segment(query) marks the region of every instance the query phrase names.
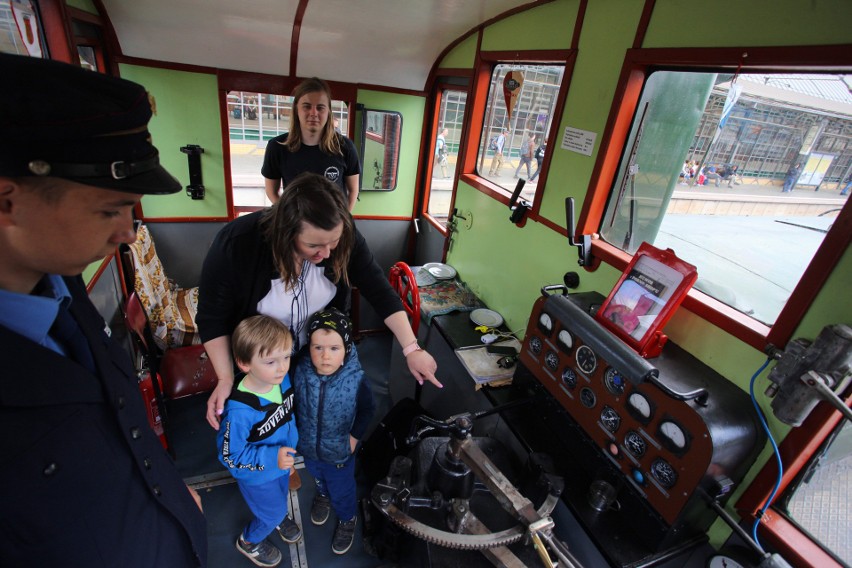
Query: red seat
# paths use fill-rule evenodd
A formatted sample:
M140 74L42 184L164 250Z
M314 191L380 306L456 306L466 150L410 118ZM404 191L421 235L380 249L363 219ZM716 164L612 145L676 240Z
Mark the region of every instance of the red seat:
M217 377L202 344L171 348L161 353L153 341L145 311L136 293L132 292L128 299L125 312L125 320L128 328L137 339L147 359L149 369L154 373L159 373L163 386L162 396L166 399L176 399L195 394L212 391L217 383Z

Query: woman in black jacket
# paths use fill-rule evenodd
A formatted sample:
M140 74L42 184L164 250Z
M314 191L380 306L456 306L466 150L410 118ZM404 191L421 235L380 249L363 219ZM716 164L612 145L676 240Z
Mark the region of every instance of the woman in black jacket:
M277 318L290 328L295 340L294 353L307 342L305 325L311 314L330 305L347 312L351 286L355 285L384 321L402 347L409 369L416 380L442 386L435 376L437 364L430 354L420 349L401 302L373 257L363 236L356 229L343 195L332 182L319 175L305 173L293 180L282 194L280 201L270 208L235 219L220 231L214 240L204 262L200 283L197 322L202 341L220 382L208 401L207 420L218 430L218 418L234 382L233 363L230 352L230 334L242 319L259 313Z

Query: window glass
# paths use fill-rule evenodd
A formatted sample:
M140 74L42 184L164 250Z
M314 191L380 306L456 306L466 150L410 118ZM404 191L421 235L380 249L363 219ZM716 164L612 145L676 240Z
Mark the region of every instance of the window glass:
M43 40L42 29L35 8L30 0L12 0L8 2L0 3L0 52L38 57L46 57L42 50Z
M231 173L233 192L233 202L236 207L264 207L271 204L265 195L264 186L264 179L260 172L267 141L289 130L289 119L293 96L253 92L229 91L226 96L231 160ZM331 120L337 119L337 126L343 134L347 134L349 123L348 107L344 102L335 100L331 102L332 112Z
M794 484L790 487L776 506L781 508L789 518L816 540L847 564L852 564L852 542L849 531L850 489L852 485L852 423L844 420L822 450L815 455Z
M498 64L492 73L484 124L478 150L477 171L480 176L490 180L511 194L514 190L519 177L530 180L523 189L522 197L532 202L539 182L537 173L541 163L535 158L536 151L549 134L555 108L565 69L564 65L538 65Z
M848 90L849 77L824 74L796 75L734 75L699 72L657 71L647 78L599 233L607 242L632 254L644 240L660 248L671 248L681 258L697 266L699 278L695 288L765 324L774 323L845 202L852 165L852 96Z
M445 90L441 94L437 131L433 135L432 173L430 183L427 213L445 226L449 214L458 155L461 134L463 130L466 99L466 91Z

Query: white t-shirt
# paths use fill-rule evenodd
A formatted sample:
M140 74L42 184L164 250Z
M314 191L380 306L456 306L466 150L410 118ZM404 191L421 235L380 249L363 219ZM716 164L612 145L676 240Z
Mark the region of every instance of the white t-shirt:
M307 343L307 321L311 315L327 306L335 296L337 291L336 285L324 276L324 268L310 263L305 263L299 279L293 289L285 289L284 283L279 279L273 280L268 294L258 302L257 309L258 313L272 317L280 321L289 327L294 337L294 352Z

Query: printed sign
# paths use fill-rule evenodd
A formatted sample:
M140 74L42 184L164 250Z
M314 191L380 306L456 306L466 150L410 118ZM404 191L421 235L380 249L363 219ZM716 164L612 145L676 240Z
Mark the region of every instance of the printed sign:
M596 138L596 133L566 126L562 141L562 148L571 151L589 156L591 156Z

